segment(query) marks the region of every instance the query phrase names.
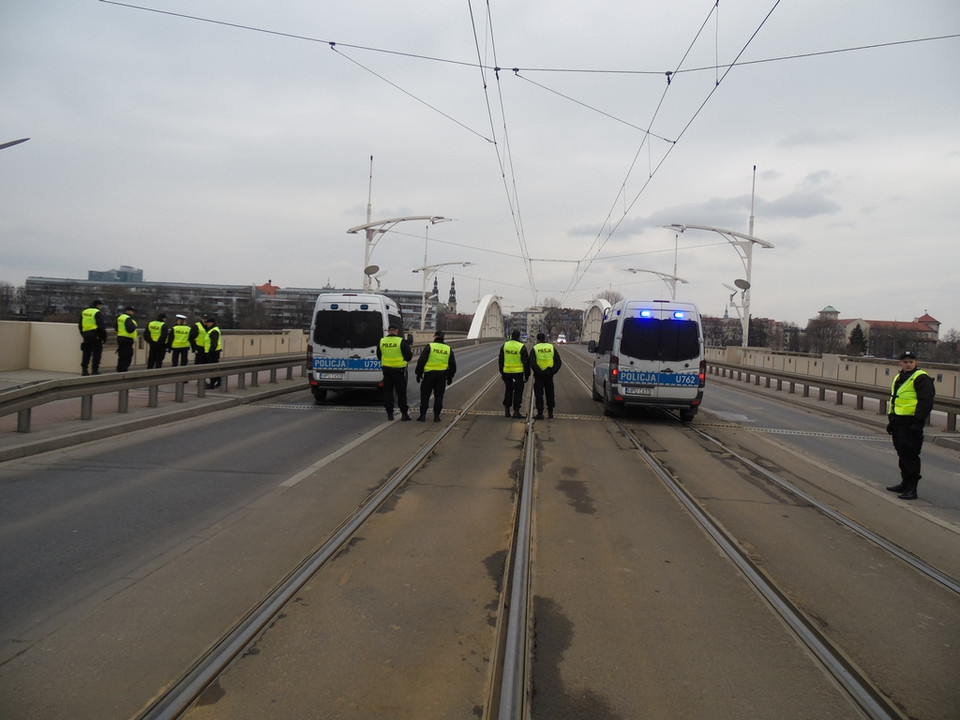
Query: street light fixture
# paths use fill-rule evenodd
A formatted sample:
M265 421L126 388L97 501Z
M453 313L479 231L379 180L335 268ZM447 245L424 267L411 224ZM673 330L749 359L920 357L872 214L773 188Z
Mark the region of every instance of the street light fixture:
M671 274L656 271L632 268L626 268L625 271L635 273L649 273L660 277L671 291L671 300L676 300L676 283L687 283L688 281Z
M422 272L422 298L421 311L420 330L425 330L425 325L426 309L427 293L426 289L429 279L433 277L439 268L447 266L456 265L466 267L474 264L471 262L445 262L413 269L413 273Z
M745 269L746 279L734 283L743 291L741 305L743 309L743 313L741 317L742 335L742 348L746 349L748 345L749 322L750 316L750 293L752 270L752 253L754 245L759 245L764 248L774 248L773 244L750 235L724 229L699 225L672 224L663 227L680 232L689 229L709 231L719 234L732 245L740 257Z
M426 220L433 224L447 219L440 216L406 216L369 222L369 205L368 208L368 223L351 228L345 231L349 234L357 234L361 229L365 231L364 269L370 266L370 256L377 241L373 238L378 234L382 235L387 232L400 222L418 220ZM370 281L370 276L365 273L363 283L363 292L370 292L371 288Z

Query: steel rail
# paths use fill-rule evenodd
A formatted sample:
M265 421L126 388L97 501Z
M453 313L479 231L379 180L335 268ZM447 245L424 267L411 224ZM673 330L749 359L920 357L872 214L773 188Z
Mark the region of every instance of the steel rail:
M249 644L253 642L319 569L347 544L352 536L403 483L407 480L498 378L494 376L467 402L450 423L439 432L382 486L368 497L354 513L344 521L316 551L306 558L255 607L218 641L166 691L137 716L137 720L173 720L185 713L211 683L228 668Z
M500 720L519 720L527 716L529 658L530 578L530 553L534 475L533 404L531 399L526 418L524 438L525 442L522 478L519 490L519 501L514 532L514 542L510 578L508 615L505 641L502 653L503 667L500 676L499 702L496 716Z
M872 720L906 720L906 716L887 698L830 641L777 587L748 557L722 527L708 516L695 501L642 445L633 434L619 419L614 421L642 458L679 500L682 504L752 585L758 593L813 654L859 708Z
M822 513L911 566L926 576L938 582L951 591L960 594L960 581L936 568L912 553L900 547L815 498L797 487L735 451L717 439L697 428L688 425L687 429L695 433L718 447L752 470L759 473L777 486L812 506Z

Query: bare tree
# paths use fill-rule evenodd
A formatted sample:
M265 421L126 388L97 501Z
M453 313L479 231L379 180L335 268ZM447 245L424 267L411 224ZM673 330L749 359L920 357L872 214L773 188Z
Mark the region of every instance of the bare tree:
M608 301L612 305L624 299L623 294L618 291L608 289L600 292L594 297L597 299L603 299Z

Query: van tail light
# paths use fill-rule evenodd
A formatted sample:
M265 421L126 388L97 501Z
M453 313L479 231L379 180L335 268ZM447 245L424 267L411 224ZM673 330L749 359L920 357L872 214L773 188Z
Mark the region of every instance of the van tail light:
M610 374L610 380L611 384L617 384L619 375L619 358L612 354L609 362Z
M700 361L699 368L698 383L698 387L701 388L705 387L706 373L706 359Z

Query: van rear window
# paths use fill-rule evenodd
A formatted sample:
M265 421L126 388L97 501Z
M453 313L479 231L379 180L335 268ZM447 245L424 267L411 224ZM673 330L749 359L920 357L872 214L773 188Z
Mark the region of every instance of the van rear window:
M698 358L700 350L698 324L690 320L642 318L624 318L620 350L623 355L643 360L677 361Z
M315 344L336 348L364 348L376 346L383 335L383 324L381 312L376 311L319 310L315 319L313 340Z

